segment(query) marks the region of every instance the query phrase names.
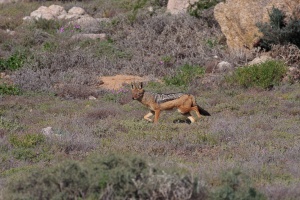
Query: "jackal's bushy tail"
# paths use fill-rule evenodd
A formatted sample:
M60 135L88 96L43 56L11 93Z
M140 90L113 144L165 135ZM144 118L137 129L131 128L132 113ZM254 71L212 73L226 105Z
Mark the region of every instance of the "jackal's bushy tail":
M198 105L197 106L201 115L206 116L211 116L209 112L202 108Z

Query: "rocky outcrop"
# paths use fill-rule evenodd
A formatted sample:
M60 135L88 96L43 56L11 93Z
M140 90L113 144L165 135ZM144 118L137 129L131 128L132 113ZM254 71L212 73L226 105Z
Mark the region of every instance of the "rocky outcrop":
M33 11L30 15L23 18L24 21L30 21L42 18L42 19L51 20L68 20L70 24L74 25L75 26L80 27L81 30L86 33L94 33L99 31L99 24L104 21L108 21L107 20L106 18L94 18L86 13L84 9L79 7L73 7L67 12L62 6L56 5L52 5L48 7L44 6L39 7L37 10Z
M255 65L263 63L267 61L272 60L272 57L268 55L262 55L260 56L255 58L247 64L250 65Z
M30 16L28 16L22 19L27 20L37 19L41 18L49 20L60 19L65 19L68 13L65 10L62 6L56 5L52 5L48 7L44 6L41 6L36 10L32 12L31 12Z
M198 0L169 0L167 6L167 12L168 12L172 14L177 14L186 12L189 5L194 3Z
M280 9L284 11L289 15L300 5L300 0L228 0L224 3L222 2L215 6L214 11L214 15L216 19L220 25L223 33L226 37L228 46L232 49L247 48L252 49L253 45L258 39L262 34L255 25L259 22L269 22L269 13L273 6Z

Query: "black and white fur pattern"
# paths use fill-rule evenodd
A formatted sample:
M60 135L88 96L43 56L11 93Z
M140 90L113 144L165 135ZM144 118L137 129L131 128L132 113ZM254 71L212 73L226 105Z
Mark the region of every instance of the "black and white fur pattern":
M159 104L169 101L177 99L186 94L184 93L176 93L164 94L156 93L152 93L154 97L155 102Z

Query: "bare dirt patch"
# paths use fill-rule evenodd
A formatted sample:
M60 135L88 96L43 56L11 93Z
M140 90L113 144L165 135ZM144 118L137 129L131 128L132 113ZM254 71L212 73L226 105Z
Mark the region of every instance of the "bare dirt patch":
M115 76L106 76L100 77L101 85L100 87L111 90L115 90L120 89L123 85L124 84L129 84L132 82L146 82L152 80L157 81L159 80L153 80L155 79L146 76L144 77L128 75L117 75Z

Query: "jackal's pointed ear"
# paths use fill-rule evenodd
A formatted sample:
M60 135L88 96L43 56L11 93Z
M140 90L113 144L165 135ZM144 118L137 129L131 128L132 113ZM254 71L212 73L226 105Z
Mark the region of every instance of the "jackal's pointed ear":
M139 84L139 88L142 89L143 87L143 82L140 82Z
M131 88L134 89L135 89L135 86L133 82L131 82Z

